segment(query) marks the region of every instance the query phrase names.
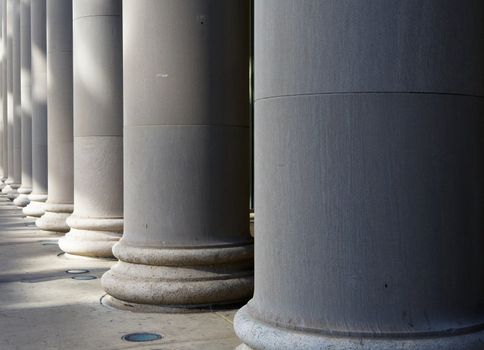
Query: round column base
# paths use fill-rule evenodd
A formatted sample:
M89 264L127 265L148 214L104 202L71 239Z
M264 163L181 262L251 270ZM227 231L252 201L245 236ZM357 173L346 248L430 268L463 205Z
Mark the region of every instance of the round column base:
M19 190L20 184L11 184L5 187L6 188L10 187L10 189L8 192L7 190L7 198L12 201L18 197L19 195L18 188Z
M112 250L113 245L121 238L123 227L123 218L82 218L72 214L66 221L67 224L71 229L64 237L59 240L59 245L60 249L69 254L91 257L107 258L114 257Z
M15 198L14 203L17 206L22 208L26 206L30 203L30 198L29 200L28 195L32 192L32 188L24 187L20 187L18 190L19 195Z
M45 207L45 202L47 199L47 195L39 194L41 195L35 194L29 194L28 198L30 202L23 210L23 214L27 216L28 217L40 218L45 212L44 205Z
M225 304L221 303L215 305L211 304L201 305L178 305L168 306L158 305L140 304L123 301L106 294L106 295L101 298L102 305L111 308L138 313L196 313L210 311L218 311L238 309L244 304L242 303L229 303Z
M158 305L172 309L178 309L182 312L187 309L203 305L236 304L247 300L252 296L253 288L253 244L214 246L205 247L161 248L136 247L128 245L122 240L113 247L114 254L120 261L111 268L102 278L102 284L105 291L116 299L130 303Z
M245 348L239 346L237 350L329 350L390 350L394 349L409 350L482 350L484 342L484 330L466 334L454 335L450 334L446 336L441 334L424 337L417 335L413 338L409 335L404 338L367 338L359 336L353 338L349 337L327 336L315 333L308 333L275 326L260 321L252 317L246 305L235 314L234 327L237 336L244 342Z
M42 230L47 231L58 233L65 233L69 231L69 227L66 223L66 219L69 217L73 210L73 204L56 204L44 203L45 214L35 221L38 228Z

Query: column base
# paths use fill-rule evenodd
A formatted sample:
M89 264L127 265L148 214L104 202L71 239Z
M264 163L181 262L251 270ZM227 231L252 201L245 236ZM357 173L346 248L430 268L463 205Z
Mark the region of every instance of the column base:
M64 233L68 232L70 228L66 223L66 219L69 217L73 210L73 204L58 204L44 203L45 214L35 221L38 228L42 230L47 231L58 233Z
M137 247L126 244L122 240L113 246L113 253L120 261L104 274L101 281L104 289L107 293L116 299L130 303L158 305L182 312L190 308L203 306L208 307L221 304L235 304L245 301L251 297L253 292L253 243L234 245L199 247L159 248Z
M60 249L67 253L74 255L79 255L83 256L105 258L114 257L112 250L113 245L121 238L123 230L123 218L83 218L75 215L71 215L66 222L71 229L64 237L59 240L59 245Z
M32 192L32 188L24 187L20 187L18 190L19 195L15 198L14 203L17 206L22 208L26 206L30 203L30 198L29 200L28 195Z
M236 313L234 321L234 328L237 335L244 343L237 350L341 350L389 350L393 349L412 350L482 350L484 342L484 331L481 326L477 332L455 335L456 330L448 330L448 335L441 333L434 335L430 334L424 337L416 334L414 338L407 334L405 338L387 337L374 338L356 337L339 337L299 331L275 326L255 319L249 312L246 305Z
M45 202L47 199L47 195L41 194L29 194L28 198L30 202L23 210L23 214L27 216L28 217L40 218L45 212L44 205L45 207Z
M18 197L19 195L18 189L20 188L20 184L10 184L5 187L4 190L10 187L10 188L11 189L6 192L7 196L7 198L11 200L12 201Z

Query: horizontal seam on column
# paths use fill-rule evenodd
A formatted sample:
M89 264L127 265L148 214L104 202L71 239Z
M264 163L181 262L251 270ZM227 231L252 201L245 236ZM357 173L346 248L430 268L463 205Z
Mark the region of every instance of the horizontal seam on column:
M47 54L51 53L50 54L58 52L63 52L72 53L73 51L73 49L63 49L59 50L53 50L47 51Z
M249 128L249 126L237 125L222 125L202 124L188 124L190 125L184 124L144 124L142 125L123 125L123 127L147 127L156 126L160 127L167 126L173 126L194 127L221 127L226 128L224 127L231 128Z
M74 135L74 138L85 138L102 137L114 137L121 138L124 136L122 135L79 135L81 136Z
M334 92L314 93L310 93L292 94L271 96L258 98L254 99L254 102L265 100L281 98L292 97L311 96L334 95L349 95L356 94L354 95L365 94L412 94L433 95L437 95L458 96L467 97L484 98L484 96L478 95L459 93L433 92L409 91L356 91L354 92Z
M77 17L72 20L75 21L79 19L85 18L96 17L121 17L121 14L116 14L118 15L92 15Z

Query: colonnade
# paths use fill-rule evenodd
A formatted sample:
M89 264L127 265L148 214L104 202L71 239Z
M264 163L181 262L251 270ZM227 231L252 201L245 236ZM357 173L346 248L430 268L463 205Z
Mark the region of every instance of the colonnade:
M234 328L242 343L238 349L269 350L321 349L350 350L410 349L481 350L484 339L484 106L482 99L484 92L484 5L478 0L381 1L255 0L253 13L255 83L254 112L255 245L249 231L250 114L251 2L241 0L1 0L0 167L2 191L44 230L60 236L59 247L69 255L119 259L100 281L112 306L175 312L249 302L236 315Z

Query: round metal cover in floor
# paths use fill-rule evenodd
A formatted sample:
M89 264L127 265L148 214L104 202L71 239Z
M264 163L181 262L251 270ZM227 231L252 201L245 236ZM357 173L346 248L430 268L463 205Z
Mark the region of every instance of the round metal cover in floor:
M90 272L88 271L90 270L80 269L70 269L72 270L67 270L66 273L71 274L82 274Z
M72 279L77 280L90 280L97 279L97 277L96 276L88 275L78 275L80 276L76 276L72 277Z
M133 333L125 335L122 338L123 340L131 342L144 342L153 341L157 340L162 339L162 336L158 334L154 333L147 333L144 332L140 333Z

